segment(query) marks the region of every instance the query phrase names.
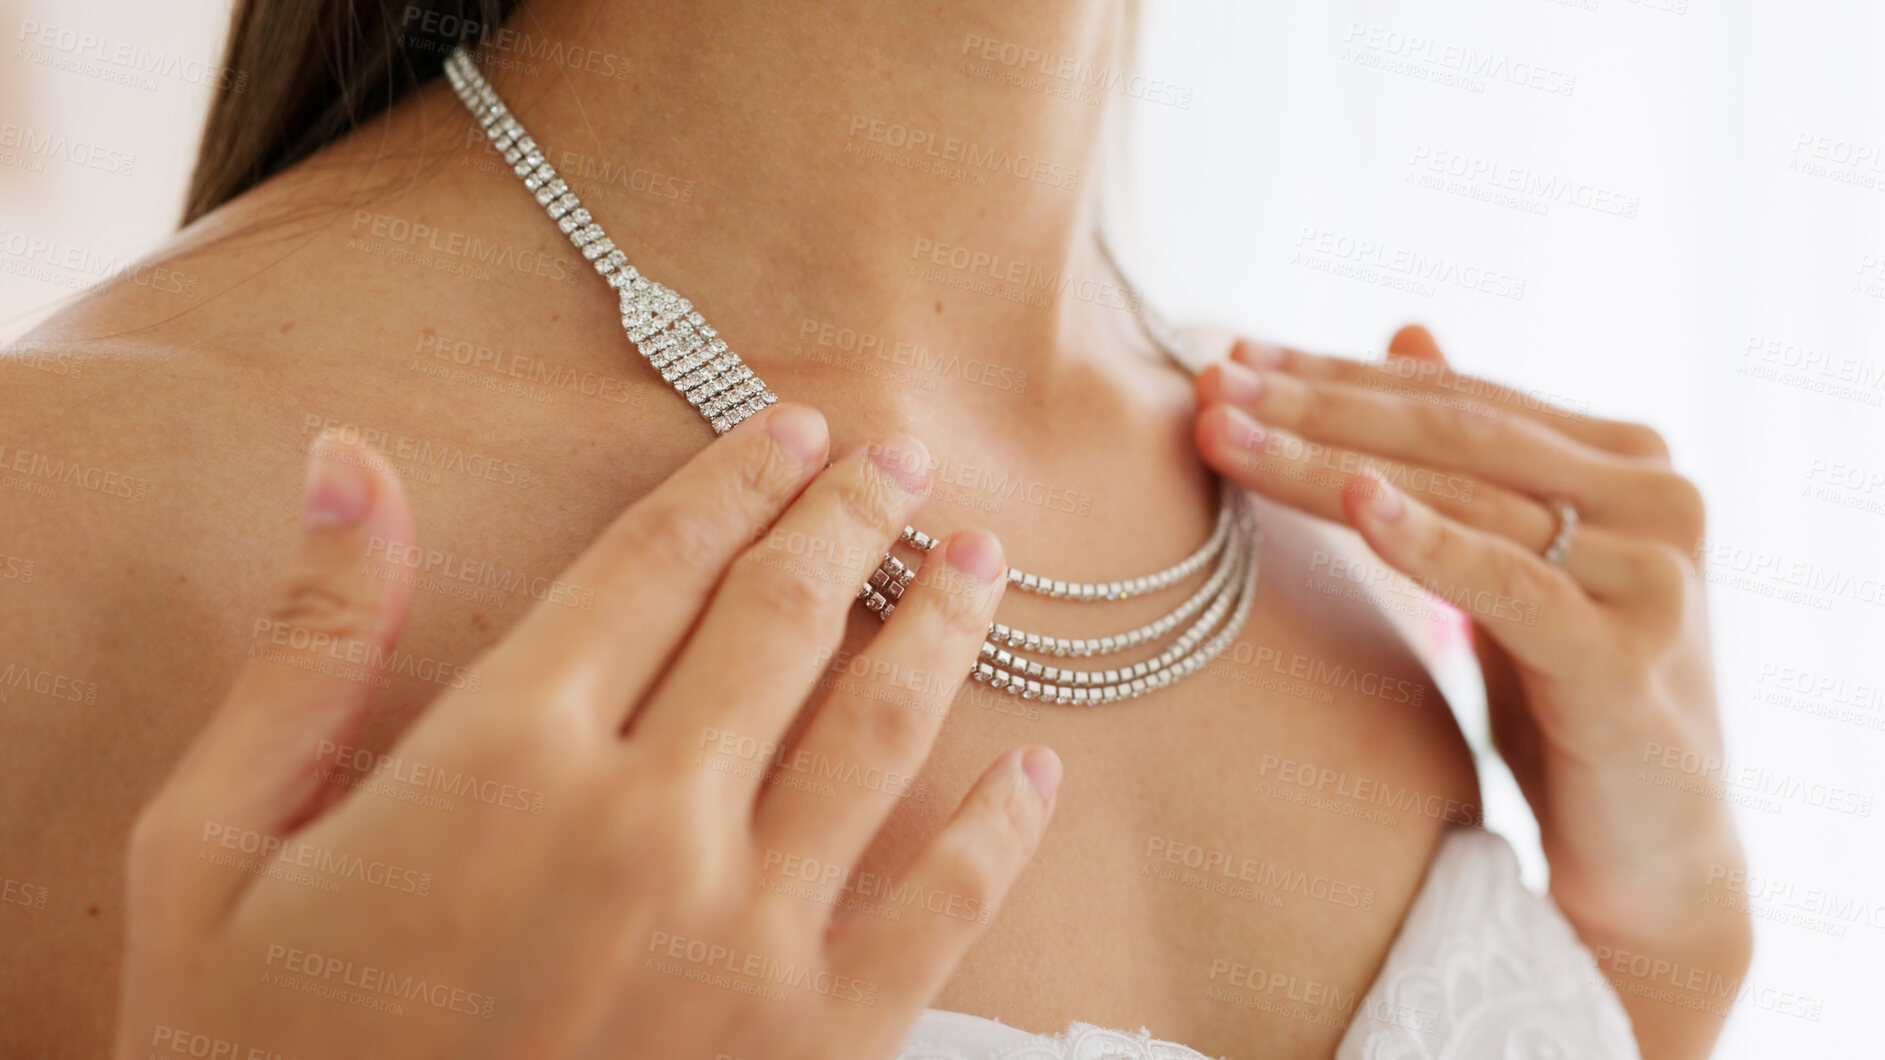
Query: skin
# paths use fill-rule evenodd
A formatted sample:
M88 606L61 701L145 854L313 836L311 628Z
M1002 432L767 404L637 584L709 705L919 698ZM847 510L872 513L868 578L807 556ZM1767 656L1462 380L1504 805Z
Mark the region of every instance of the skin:
M414 590L385 574L372 540L413 541L412 520L397 477L380 454L323 436L311 460L301 539L267 615L272 627L305 635L251 659L217 716L137 822L130 849L130 930L116 1055L124 1059L238 1043L253 1055L451 1057L475 1056L867 1057L890 1054L986 920L918 909L898 921L842 913L801 898L769 850L810 849L834 866L854 863L896 800L891 793L850 784L828 802L768 784L736 756L699 755L693 736L702 723L779 742L842 633L851 601L844 569L783 563L771 536L752 543L726 508L784 538L809 533L867 552L887 547L927 486L898 463L921 444L896 438L827 462L827 427L814 409L782 403L707 449L620 517L564 575L598 592L591 614L542 602L477 662L492 680L441 695L393 750L400 760L474 774L533 794L517 803L469 803L461 814L360 789L337 800L323 776L350 767L328 748L352 740L386 664L336 672L328 644L395 650ZM901 873L899 883L993 910L1047 823L1062 767L1046 748L1015 748L987 770L951 821ZM974 657L1004 588L1000 545L984 531L964 531L933 552L868 651L893 668L937 667L959 675ZM898 699L884 682L862 682L827 697L799 741L807 753L869 759L908 774L919 767L956 686ZM202 858L213 834L269 837L280 856ZM293 986L307 982L351 988L401 1010L309 1000ZM320 852L388 866L382 881L320 869ZM705 970L778 994L729 989L683 974ZM440 988L414 998L408 976ZM306 886L326 873L334 888Z
M402 647L449 673L474 661L544 595L581 606L580 594L550 581L612 520L708 442L711 432L625 344L612 298L484 147L443 85L432 85L344 141L185 230L161 254L197 281L193 298L126 281L73 305L0 365L0 440L149 484L133 499L75 485L11 496L9 550L38 563L30 590L0 597L7 660L97 684L96 707L19 693L0 706L0 793L9 875L48 889L41 915L8 914L0 993L23 1017L0 1024L0 1052L92 1057L109 1038L122 930L123 845L135 816L238 677L276 565L295 543L293 484L307 448L327 423L375 430L406 481L422 545L443 559L417 591ZM901 431L924 441L937 464L921 527L934 535L985 525L1018 565L1065 578L1121 577L1163 567L1197 547L1213 518L1213 479L1196 443L1198 385L1157 355L1130 315L1073 282L1033 303L970 290L946 264L912 274L919 239L980 251L1070 277L1113 283L1089 237L1100 108L961 72L964 40L1043 42L1102 66L1118 43L1110 4L954 5L940 11L833 4L788 21L725 5L639 4L637 24L609 5L539 0L519 16L533 40L579 40L630 60L625 79L515 63L492 76L516 113L552 149L693 182L690 198L662 197L600 175L581 194L640 269L689 295L773 390L825 413L835 451ZM991 926L932 1004L1051 1034L1074 1020L1150 1031L1213 1055L1330 1056L1344 1013L1286 1001L1269 1010L1215 1000L1217 961L1262 965L1359 995L1374 978L1449 822L1479 803L1470 756L1446 707L1386 612L1330 571L1367 547L1320 512L1263 500L1259 593L1243 635L1220 664L1161 693L1096 711L1049 707L970 690L945 720L928 763L859 864L879 879L908 863L992 761L1019 742L1053 747L1067 764L1053 827ZM858 156L876 119L1078 166L1074 188L991 172L985 186ZM1237 898L1159 876L1204 856L1345 883L1354 906L1258 887ZM1304 766L1420 796L1419 806L1370 818L1280 799ZM1170 606L1164 598L1114 604L1103 621L1016 594L1001 605L1003 622L1071 634L1128 629ZM377 694L358 743L385 752L441 688L408 673ZM437 355L481 346L595 386L512 389L513 376ZM416 253L456 266L471 235L506 255L481 273L415 264ZM884 337L885 356L843 350L839 329ZM491 477L425 463L468 450ZM856 613L844 649L862 651L877 619ZM481 570L524 588L465 589ZM438 237L413 240L399 224L428 224Z

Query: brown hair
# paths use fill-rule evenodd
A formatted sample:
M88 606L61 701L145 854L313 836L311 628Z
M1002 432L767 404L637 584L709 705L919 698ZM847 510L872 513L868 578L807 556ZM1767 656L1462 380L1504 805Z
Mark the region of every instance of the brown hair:
M459 42L481 40L508 18L522 0L236 0L223 68L247 74L219 89L212 103L187 194L183 219L186 225L325 146L440 73L445 56Z

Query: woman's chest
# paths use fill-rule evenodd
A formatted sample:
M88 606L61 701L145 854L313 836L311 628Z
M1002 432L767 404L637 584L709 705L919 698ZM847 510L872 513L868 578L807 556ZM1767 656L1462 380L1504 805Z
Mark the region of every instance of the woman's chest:
M899 915L898 904L949 909L949 897L899 891L895 869L945 819L973 779L1003 750L1027 742L1055 747L1067 767L1053 822L1035 859L936 1005L1051 1034L1076 1021L1154 1034L1216 1056L1328 1056L1377 973L1448 824L1478 820L1478 788L1467 746L1424 670L1378 613L1291 584L1297 561L1273 536L1266 587L1241 638L1208 667L1158 695L1093 709L1045 705L973 686L960 697L931 758L853 881L852 908L862 915Z
M1051 1034L1075 1021L1150 1032L1212 1055L1329 1056L1373 979L1449 822L1476 821L1478 796L1469 750L1425 669L1376 603L1352 589L1339 537L1285 512L1265 513L1256 603L1239 637L1206 667L1155 695L1092 708L1041 703L971 682L957 698L929 760L915 776L871 776L872 763L833 763L794 757L790 744L773 765L776 782L816 788L860 783L897 794L891 818L864 862L819 890L852 916L989 915L966 897L907 887L899 872L992 761L1020 743L1054 747L1067 767L1053 822L1036 857L936 1005ZM457 491L421 488L421 502L434 504L434 545L414 555L408 575L420 600L409 642L416 655L466 662L525 606L585 606L548 575L583 542L561 504L544 510L533 535L520 523L461 523ZM1183 551L1189 530L1174 531L1156 505L1107 522L1016 502L971 516L946 489L922 515L932 533L969 521L996 525L1017 561L1058 573L1144 569ZM1099 635L1151 620L1163 605L1154 600L1119 609L1013 597L1003 603L1002 620L1059 635ZM835 682L882 680L865 664L877 621L860 610L830 661ZM557 475L532 488L582 502ZM408 711L394 706L377 741L388 743Z
M1283 512L1265 518L1256 603L1239 638L1204 669L1153 696L1094 708L1044 704L971 683L957 700L929 762L915 777L878 779L900 797L875 849L844 879L838 899L854 916L986 915L961 896L922 893L902 885L899 869L955 808L970 783L1004 751L1023 742L1054 747L1067 766L1054 821L1035 860L937 1004L1049 1033L1074 1020L1152 1032L1214 1054L1328 1056L1375 974L1448 822L1476 818L1477 791L1469 755L1445 704L1384 614L1335 576L1337 545L1326 532ZM396 557L416 604L404 648L414 657L465 667L528 606L587 607L583 592L555 575L619 505L594 494L637 495L646 484L595 489L608 473L598 452L554 430L506 452L561 454L557 462L514 456L536 472L515 482L410 471L423 545ZM966 523L989 525L1014 544L1013 559L1052 574L1149 569L1186 549L1199 527L1169 513L1192 495L1147 477L1035 476L1091 495L1088 515L1058 507L944 461L924 523L934 533ZM1016 598L1003 604L1002 620L1056 634L1099 635L1150 620L1164 605L1149 600L1113 611ZM362 742L387 747L437 686L397 679ZM865 655L878 622L860 611L830 665L838 672ZM774 769L782 783L822 784L824 763L795 760L788 749ZM634 469L645 480L689 449L682 435L662 454ZM1131 491L1169 504L1126 504Z

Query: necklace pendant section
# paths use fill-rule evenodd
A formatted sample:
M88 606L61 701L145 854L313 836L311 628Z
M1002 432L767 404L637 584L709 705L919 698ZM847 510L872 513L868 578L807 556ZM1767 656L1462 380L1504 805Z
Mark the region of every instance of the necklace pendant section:
M651 366L709 422L716 434L724 434L751 415L777 402L777 397L728 346L687 300L660 284L638 274L631 267L615 275L626 277L619 282L621 323L627 335Z

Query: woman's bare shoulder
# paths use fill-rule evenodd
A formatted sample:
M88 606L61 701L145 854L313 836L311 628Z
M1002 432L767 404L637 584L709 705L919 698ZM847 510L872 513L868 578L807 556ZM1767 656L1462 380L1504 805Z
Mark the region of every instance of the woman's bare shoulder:
M108 543L126 544L190 524L204 493L241 472L241 465L202 457L255 410L254 391L262 382L230 360L215 341L188 342L163 321L172 294L140 289L123 277L117 283L132 290L103 290L79 300L0 352L0 443L6 450L0 462L11 523L48 550L83 549L104 560ZM213 335L217 326L204 313L200 335Z
M31 572L21 591L0 593L0 635L34 672L71 672L108 695L107 684L130 687L160 674L168 654L242 642L241 617L254 615L270 571L293 541L307 451L325 430L373 444L400 473L425 545L536 576L568 559L610 517L686 458L685 432L665 447L645 401L647 381L631 381L598 350L587 364L541 343L527 349L502 338L504 323L479 316L492 300L449 282L415 293L385 277L365 277L341 236L225 241L162 248L110 284L71 303L0 353L0 506L8 532L0 543L0 571ZM224 668L204 665L165 685L186 698L212 692ZM146 283L160 264L179 285ZM519 515L553 511L533 532ZM147 694L133 706L160 710Z
M243 587L230 574L248 550L275 547L293 531L293 508L270 510L299 486L293 477L274 490L264 478L291 458L271 462L252 425L260 413L262 384L206 343L194 348L134 323L163 313L175 294L139 288L129 273L117 282L132 290L102 290L76 301L0 353L0 519L7 527L0 567L29 573L0 595L0 632L13 668L0 695L16 707L5 719L32 767L8 771L7 787L47 780L42 765L60 769L68 755L124 725L210 693L221 670L200 657L186 667L168 650L183 638L223 629L212 603Z

